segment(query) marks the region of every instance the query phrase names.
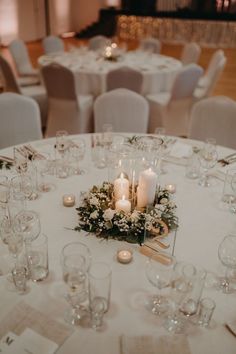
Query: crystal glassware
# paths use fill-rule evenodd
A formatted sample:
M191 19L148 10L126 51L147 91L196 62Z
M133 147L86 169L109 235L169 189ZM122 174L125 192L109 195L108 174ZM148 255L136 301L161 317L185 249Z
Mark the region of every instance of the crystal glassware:
M85 171L82 169L81 168L80 164L83 159L84 159L85 153L86 144L84 139L82 138L77 138L76 141L71 144L70 149L70 155L73 165L73 174L78 175L84 174Z
M221 288L224 293L231 293L233 290L231 286L230 287L231 279L231 278L235 278L236 266L236 235L227 235L222 241L219 246L218 249L218 256L222 264L226 267L225 276L222 278L220 278L220 284Z
M25 210L21 211L14 217L13 222L13 226L14 232L22 235L25 243L29 243L34 240L39 236L41 229L40 220L38 215L36 212L29 210Z
M200 179L199 181L199 185L204 187L208 187L211 185L209 181L208 171L212 168L214 167L217 162L218 156L215 139L207 139L206 142L203 147L200 151L199 153L200 163L203 169L203 175Z
M148 280L154 287L158 289L158 294L152 296L151 301L151 310L153 314L160 315L164 313L168 310L169 306L169 302L168 297L161 294L164 289L170 289L172 276L173 271L175 263L175 257L168 255L168 262L162 263L151 258L147 261L146 268L146 275Z

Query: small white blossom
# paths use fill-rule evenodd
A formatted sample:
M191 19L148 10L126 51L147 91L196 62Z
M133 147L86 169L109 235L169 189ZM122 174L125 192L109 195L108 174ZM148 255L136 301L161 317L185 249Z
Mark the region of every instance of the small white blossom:
M98 206L99 206L99 202L98 198L97 198L94 196L92 196L89 201L91 205Z
M159 201L161 202L159 203L163 205L168 203L168 199L167 198L163 198Z
M105 210L103 214L103 217L105 221L109 221L113 219L115 212L116 211L109 208Z

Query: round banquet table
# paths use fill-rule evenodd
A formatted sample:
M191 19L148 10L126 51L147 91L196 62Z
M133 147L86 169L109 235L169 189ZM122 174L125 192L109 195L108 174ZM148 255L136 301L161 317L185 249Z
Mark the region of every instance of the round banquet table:
M83 49L78 49L71 52L55 53L48 55L41 56L38 61L40 66L47 65L51 63L58 63L69 68L74 72L76 80L76 87L78 94L92 94L96 96L102 93L106 92L106 76L109 71L124 66L128 66L139 71L143 74L143 80L142 95L158 93L162 91L169 91L176 76L182 66L180 61L171 57L158 54L152 54L139 51L135 51L123 52L119 57L117 62L108 61L103 59L103 57L96 52Z
M102 330L97 332L92 329L78 326L58 350L57 354L93 354L119 354L118 338L122 334L133 336L148 335L158 337L164 335L171 335L161 325L160 319L148 311L145 306L145 298L150 293L154 293L155 289L150 285L145 275L145 265L147 258L139 252L139 245L128 244L133 250L134 254L133 261L126 265L118 263L116 259L116 252L124 243L114 240L104 241L95 237L95 235L72 230L77 224L77 213L74 207L70 208L62 206L62 194L75 193L78 206L80 191L86 191L95 184L101 184L107 177L107 169L96 169L91 162L91 135L83 135L87 146L86 155L82 165L86 170L85 174L61 179L51 176L51 180L56 188L48 193L42 194L38 200L28 202L28 208L37 211L40 216L42 231L48 236L49 258L49 275L47 279L40 283L29 282L30 292L24 295L9 291L5 274L0 277L0 290L1 294L0 309L0 322L13 307L22 300L26 303L59 322L64 323L63 314L68 305L63 297L64 289L59 258L61 250L65 244L74 241L79 241L84 243L90 248L93 261L104 261L110 264L112 269L112 285L110 310L104 315L104 326ZM185 261L203 267L208 271L223 275L223 269L217 255L218 245L227 233L235 232L236 222L235 215L231 213L220 204L223 186L223 180L214 178L212 187L206 188L200 187L196 181L185 178L184 158L174 156L166 164L167 173L160 176L160 184L172 183L176 184L176 192L174 198L177 205L177 214L179 218L179 227L177 233L175 249L175 255L178 261ZM188 338L192 354L220 354L224 353L235 354L236 338L224 327L226 322L236 320L236 294L224 294L220 291L209 287L203 289L203 297L210 297L216 301L216 307L211 328L206 329L195 326ZM51 150L56 140L52 138L31 143L37 150L43 152ZM197 143L186 139L177 139L172 151L180 149L176 144L190 145ZM13 147L1 150L1 155L13 156ZM229 153L230 149L218 147L220 157ZM7 247L0 243L1 257L7 252ZM72 140L76 141L77 136L72 136Z

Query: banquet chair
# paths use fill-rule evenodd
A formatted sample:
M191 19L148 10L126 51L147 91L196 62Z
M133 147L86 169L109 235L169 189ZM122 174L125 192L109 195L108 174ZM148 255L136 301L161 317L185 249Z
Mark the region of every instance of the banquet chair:
M110 39L108 37L101 35L97 35L89 39L88 44L88 48L89 50L93 50L95 51L103 48L107 45L110 44Z
M30 141L37 140L42 138L40 115L39 107L33 99L14 93L8 92L0 94L0 120L1 124L0 135L0 148L4 148L10 146L23 143Z
M107 92L101 95L95 100L94 107L94 114L95 132L102 132L104 124L112 124L114 132L122 132L145 133L147 132L148 120L149 108L146 99L137 93L127 89L123 88L119 88L112 91Z
M211 57L211 58L203 76L200 79L198 83L198 87L204 87L208 86L210 81L211 81L215 74L215 72L219 63L221 60L221 59L225 57L224 54L223 50L219 49L220 50L216 50Z
M194 94L193 94L196 101L200 99L202 99L208 97L212 94L215 87L225 67L227 61L226 57L223 56L219 61L214 68L214 73L212 73L205 82L205 85L201 87L197 86L195 90L194 89Z
M196 64L189 64L182 69L176 76L174 83L170 92L165 92L154 95L147 95L150 109L149 124L148 132L153 133L156 127L161 126L165 127L167 135L183 136L187 136L190 109L193 103L193 93L199 79L203 73L203 69Z
M236 128L236 101L228 97L224 96L214 96L202 100L194 104L192 109L189 127L188 137L192 139L203 140L203 141L209 138L215 138L218 145L226 146L231 148L236 149L236 140L235 136Z
M40 109L42 126L44 128L46 127L47 119L47 98L45 88L41 85L33 85L25 87L21 87L18 83L11 67L7 60L1 55L0 56L0 68L2 75L3 79L4 91L7 92L12 92L24 95L25 96L33 98L38 104Z
M124 66L110 71L109 71L106 78L106 87L107 91L110 91L119 88L125 88L133 91L139 93L141 93L143 81L143 77L142 73L136 70L129 67Z
M54 63L43 67L41 71L43 79L48 95L48 121L46 133L46 137L55 136L58 130L66 130L69 134L84 133L89 133L93 132L92 110L93 104L93 95L77 95L76 90L75 78L71 70L58 64Z
M199 59L201 53L201 49L199 45L197 43L193 42L189 43L186 43L183 48L181 55L181 59L180 59L183 65L187 65L193 63L197 63Z
M26 45L25 44L22 40L18 39L16 39L11 42L9 46L9 49L14 61L19 76L21 77L19 83L23 86L25 81L25 87L27 84L30 85L38 84L40 83L38 70L34 69L31 63L27 49Z
M158 39L150 37L146 38L145 38L140 41L139 49L143 51L146 51L152 53L159 54L161 51L161 43Z
M64 44L62 40L59 37L51 35L46 37L45 37L42 42L43 47L45 54L49 54L59 52L63 52L64 50Z

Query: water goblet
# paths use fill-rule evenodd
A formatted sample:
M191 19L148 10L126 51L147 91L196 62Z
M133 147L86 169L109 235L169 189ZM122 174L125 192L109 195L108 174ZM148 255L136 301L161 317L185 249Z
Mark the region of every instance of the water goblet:
M35 212L30 210L26 211L27 210L22 210L14 217L13 222L13 229L15 233L18 233L22 235L25 243L26 245L37 238L39 236L41 229L40 220L38 214Z
M24 205L25 204L27 199L29 200L30 199L33 192L33 187L31 177L21 174L13 177L12 178L10 184L10 186L12 194L13 199L18 200L24 201Z
M63 281L67 284L68 288L65 297L69 304L70 304L70 308L66 310L64 317L66 321L71 324L75 325L79 324L82 318L87 312L87 302L88 298L87 281L88 260L86 256L82 255L83 251L83 246L79 247L75 245L77 243L71 243L66 245L63 249L61 253L61 263L63 274ZM88 251L85 249L84 247L84 251Z
M164 313L168 310L169 306L169 301L167 297L160 293L165 289L170 289L171 283L172 275L175 263L175 257L168 255L169 261L165 263L161 263L151 258L147 261L146 268L146 274L147 278L152 285L159 290L157 295L154 295L151 299L151 310L153 314L160 315Z
M233 290L230 283L231 283L231 277L235 277L236 265L236 236L234 235L227 235L222 241L219 246L218 249L218 256L222 264L226 267L225 275L222 280L222 278L220 278L220 286L223 292L226 293L231 293Z
M203 147L200 151L199 155L200 159L200 163L203 169L203 175L200 179L199 181L199 185L204 187L208 187L211 185L209 181L208 171L216 165L218 157L218 154L216 149L216 145L215 139L207 139L206 142Z

